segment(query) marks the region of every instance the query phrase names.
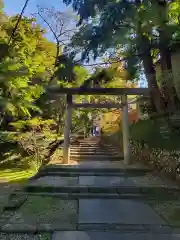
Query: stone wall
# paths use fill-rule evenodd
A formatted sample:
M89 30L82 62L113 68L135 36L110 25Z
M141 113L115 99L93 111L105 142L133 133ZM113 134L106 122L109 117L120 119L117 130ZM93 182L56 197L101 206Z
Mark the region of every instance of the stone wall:
M147 165L160 172L164 174L169 178L175 180L179 180L180 183L180 150L176 150L170 151L164 149L158 148L151 148L145 143L138 141L130 140L132 155L132 161L139 161L146 165ZM105 136L101 136L101 142L104 144L110 144L114 146L119 152L123 152L122 137L120 134L113 134L115 135Z
M148 145L144 143L141 143L137 141L131 141L131 145L132 155L135 159L154 168L156 170L165 173L169 177L174 180L180 180L180 150L166 151L168 150L162 149L158 149L148 147Z

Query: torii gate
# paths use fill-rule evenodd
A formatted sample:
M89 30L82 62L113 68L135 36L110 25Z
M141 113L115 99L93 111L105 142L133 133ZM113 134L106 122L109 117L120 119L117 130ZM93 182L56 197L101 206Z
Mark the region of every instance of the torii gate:
M63 163L68 165L70 153L70 136L72 120L72 109L75 108L121 108L122 110L122 118L123 140L123 146L124 158L124 162L126 165L130 164L130 154L129 133L128 110L127 94L128 95L142 95L146 96L149 95L149 90L146 88L85 88L67 88L55 87L51 87L47 90L52 94L66 94L67 96L66 114L66 118L64 130L64 140L63 159ZM75 103L74 104L72 95L116 95L121 96L121 103Z

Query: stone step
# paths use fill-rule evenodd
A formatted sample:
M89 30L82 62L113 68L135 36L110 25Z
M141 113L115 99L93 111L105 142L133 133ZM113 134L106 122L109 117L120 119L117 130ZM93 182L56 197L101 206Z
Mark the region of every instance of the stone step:
M53 192L28 192L28 196L42 196L47 197L49 196L64 199L75 199L82 198L89 199L87 198L104 199L102 198L111 199L117 199L121 198L126 199L132 198L139 199L143 199L143 196L139 194L127 194L109 193L67 193L61 192L63 193ZM15 191L11 196L13 199L13 196L27 196L27 192L25 191Z
M52 239L53 240L72 240L76 239L81 240L142 240L146 239L151 240L160 240L158 239L167 240L176 240L180 238L180 234L178 233L173 233L171 229L167 227L160 226L155 228L155 231L152 226L146 229L146 228L141 227L137 228L132 226L130 228L126 228L122 231L116 229L121 229L117 226L112 229L113 225L111 225L109 229L106 223L103 229L99 230L99 229L94 230L94 228L85 230L85 231L58 231L53 234ZM91 226L95 226L95 224Z
M90 153L105 154L121 154L117 151L105 150L106 151L102 150L96 150L86 149L88 150L80 149L70 149L70 152L74 152L83 153L81 154L86 153Z
M96 145L69 145L73 147L86 148L103 148L103 147Z
M101 155L80 155L70 154L70 159L74 160L72 159L76 160L77 157L77 161L79 159L82 161L90 161L88 160L95 161L102 161L100 160L108 161L108 160L112 161L116 161L124 158L123 156L113 155L115 156Z
M169 189L164 187L144 187L126 186L112 187L92 186L94 187L88 186L79 185L69 186L55 186L37 185L37 183L32 183L26 186L22 189L26 192L50 193L74 193L94 194L99 193L110 194L108 193L115 194L140 194L144 196L146 195L153 196L156 198L161 198L166 196L170 196L172 200L174 192L175 193L180 193L180 189L174 188Z
M104 153L111 152L116 152L113 150L107 150L103 151L105 150L94 149L86 148L88 149L76 148L70 148L71 151L86 152L98 152L102 153L106 152Z
M71 146L76 147L80 147L84 148L82 147L87 148L104 148L102 146L96 145L85 145L77 144L73 144Z
M111 155L113 156L107 155L101 155L89 154L85 155L75 154L70 154L70 159L75 161L79 159L79 160L86 161L111 161L111 162L123 160L124 158L123 156L117 155Z
M82 147L87 148L93 148L106 149L115 149L113 146L109 147L102 146L96 145L81 145L77 144L79 145L75 144L77 145L73 144L70 144L70 146L75 147L80 147L84 148Z
M113 149L109 149L95 148L82 148L76 147L78 148L74 147L76 148L70 147L70 150L74 150L85 151L90 151L105 152L117 152L117 150Z
M87 152L87 154L71 153L70 152L70 157L85 158L97 160L98 158L101 161L105 159L105 161L111 161L111 159L115 159L116 161L123 160L124 158L124 156L119 154L94 154L96 153L92 154L88 154Z
M19 196L25 196L23 197L32 196L51 197L53 197L66 200L71 199L69 200L88 199L129 199L139 201L144 201L142 202L148 201L148 203L152 202L157 199L155 196L138 194L129 194L109 193L69 193L45 192L36 192L20 191L16 191L11 195L12 199L14 195ZM160 195L158 198L158 200L163 200L161 201L168 200L172 200L172 197L169 195L164 196Z
M105 148L107 149L99 148L92 148L86 147L88 148L80 147L71 147L70 145L70 149L74 150L89 151L94 151L105 152L103 151L108 152L115 152L113 151L117 152L117 150L113 149L109 149Z
M70 149L78 149L82 150L80 149L85 150L94 150L94 149L103 151L106 150L113 150L113 148L109 149L105 149L98 147L87 147L89 146L86 147L82 146L84 147L80 146L70 146Z
M77 152L81 154L86 153L90 153L105 154L122 154L117 151L109 151L111 150L105 151L94 150L96 149L93 150L89 149L83 150L85 149L70 149L70 152L74 153L72 152Z
M98 167L98 166L95 168L83 166L75 165L77 166L71 165L73 166L57 165L53 167L46 167L40 170L42 171L39 172L44 173L49 172L53 172L76 173L82 173L87 174L85 173L103 174L124 174L126 173L140 175L138 174L143 175L151 172L151 169L145 169L147 168L142 169L134 168L125 169L121 168L108 168Z
M87 150L81 149L70 149L70 152L74 152L83 153L81 154L86 153L95 153L99 154L97 153L102 154L122 154L124 153L112 150L107 150L103 151L105 150L100 150L100 151L95 149L91 150L92 149L85 149Z
M92 156L87 157L89 156L85 157L76 156L74 157L75 156L70 156L70 161L76 161L78 163L88 163L90 161L95 163L98 162L96 163L103 161L111 161L112 163L115 162L122 160L124 158L118 157L99 157L101 158Z
M103 155L100 155L96 156L98 155L93 155L93 158L97 158L96 157L101 159L102 158L107 157L105 158L110 158L111 159L113 157L117 158L120 156L118 155L113 155L101 154ZM83 155L79 154L72 154L71 155L77 156L88 157L92 155L86 154L81 154ZM121 156L122 158L122 155Z
M52 177L54 176L69 177L67 176L71 177L88 176L101 176L105 177L112 176L123 176L126 174L122 172L95 172L91 171L85 172L66 172L58 171L60 172L53 171L49 171L47 172L40 172L36 175L36 179L43 176L52 176Z
M113 146L107 146L96 144L81 144L77 143L79 144L73 143L69 144L72 146L77 146L86 147L90 147L103 148L116 148Z
M74 156L74 155L77 156L107 156L111 157L116 156L123 157L123 154L115 153L104 153L90 152L82 152L74 151L70 151L70 154Z
M92 144L88 143L90 144L86 143L87 144L81 143L72 143L72 145L81 146L90 146L95 147L93 146L98 147L100 147L104 145L96 144Z
M165 224L134 224L102 223L98 223L82 224L84 223L77 224L77 228L65 226L60 225L62 224L48 223L30 224L22 222L24 223L13 223L5 224L1 229L1 234L3 233L1 240L10 239L14 240L17 239L26 239L30 240L41 239L64 240L142 240L146 239L151 240L160 240L158 239L167 240L178 240L180 236L180 229L173 230L172 228ZM47 235L47 233L52 233L52 237Z
M93 157L102 158L100 157L104 158L104 157L109 158L116 157L114 158L119 157L123 157L123 155L119 155L115 154L114 155L106 154L100 154L98 155L94 154L92 155ZM78 156L87 157L91 157L91 154L84 154L86 153L82 154L79 154L71 153L71 155L76 156L80 157Z
M115 147L109 147L94 145L95 146L89 145L90 146L86 145L88 146L84 145L74 145L76 144L72 145L72 143L70 146L74 147L78 147L81 148L79 147L84 148L93 148L106 149L115 149Z

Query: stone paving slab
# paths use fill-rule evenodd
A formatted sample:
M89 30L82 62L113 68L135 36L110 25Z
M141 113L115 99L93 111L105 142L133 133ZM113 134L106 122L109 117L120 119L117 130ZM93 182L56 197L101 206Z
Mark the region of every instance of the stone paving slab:
M86 152L95 150L97 152L108 152L106 153L113 152L119 152L114 148L106 148L92 147L91 146L85 147L78 147L80 146L76 147L72 146L71 145L70 150L86 151Z
M74 177L85 176L83 177L91 176L95 176L110 177L110 176L114 177L119 176L119 177L124 176L124 173L123 172L113 171L115 172L109 171L111 172L99 171L100 172L96 171L90 171L92 170L86 171L75 171L77 172L69 171L65 171L65 172L60 170L58 171L53 171L49 170L51 171L44 172L40 174L39 173L39 177L46 176L55 176Z
M96 161L98 162L92 161L86 161L88 162L83 162L78 165L77 164L77 168L81 168L88 167L93 169L94 168L109 168L107 169L116 168L120 168L121 164L120 165L120 161L112 161L114 162L108 161L101 161L103 162L98 161L100 162Z
M108 161L101 161L97 162L93 161L83 162L76 166L79 168L85 167L89 167L93 169L94 168L107 168L111 169L112 168L116 168L120 170L122 169L126 170L131 169L136 169L147 170L147 167L142 165L143 164L136 163L138 164L132 164L127 166L127 165L123 163L125 162L123 160L119 161L112 161L114 162Z
M179 240L180 238L180 234L173 234L175 235L169 234L161 234L141 233L128 233L108 232L72 232L68 231L70 232L57 232L53 234L52 240L146 240L161 240L159 239L166 240Z
M131 181L125 181L127 180L123 177L103 176L80 176L79 179L79 183L80 185L95 186L104 186L102 187L108 186L106 187L113 186L119 186L126 185L131 183Z
M118 168L120 165L119 161L115 162L115 161L113 162L109 161L105 161L99 162L101 161L97 162L99 161L95 162L97 161L86 161L88 162L83 162L79 164L75 165L71 165L70 168L88 168L92 169L99 168Z
M80 185L95 186L108 186L106 187L113 186L132 186L132 185L140 187L152 186L153 187L171 187L168 185L162 180L158 177L154 176L153 175L148 173L149 174L144 174L144 176L80 176L79 179L79 183Z
M59 169L57 170L66 169L70 171L74 169L78 169L87 168L91 170L96 171L96 169L116 169L116 171L122 171L120 170L126 171L131 170L141 172L146 172L146 171L150 172L150 169L143 165L138 163L138 164L125 165L123 160L117 161L113 161L107 160L109 161L89 161L81 162L79 163L75 162L69 165L65 165L61 163L54 165L50 165L41 170L44 171L51 170L55 169L53 170Z
M119 223L128 224L165 224L164 220L159 217L151 208L148 204L137 202L130 200L114 199L116 200L106 199L80 199L79 202L79 223L116 223L121 224Z
M90 154L86 153L81 153L75 152L77 153L71 153L70 157L78 157L90 159L97 159L101 160L106 159L104 160L109 159L111 160L112 157L112 159L114 158L118 158L116 159L120 158L124 157L123 156L116 154L99 154L95 152L93 153L88 153Z
M93 160L96 161L94 160L99 161L97 160L104 161L102 160L106 161L116 159L118 161L122 160L124 157L124 156L117 154L109 154L93 153L82 153L76 152L78 153L71 153L70 158L77 157L79 157L83 159L86 158L91 161Z
M36 185L34 186L46 186L59 187L63 186L76 185L78 182L78 177L69 177L53 176L43 176L45 177L41 177L35 180L30 183L28 183L28 185L32 186Z
M111 162L116 161L114 162L119 161L121 161L119 160L123 158L122 157L116 156L106 156L108 155L104 156L76 156L72 155L71 157L70 155L70 159L78 161L87 162L94 162L99 161L97 162L103 161L101 162L109 161Z
M76 152L81 153L94 153L109 154L116 153L121 154L116 151L117 150L111 149L104 149L106 150L102 149L98 149L89 147L85 148L72 148L70 149L70 153ZM121 155L123 155L122 153Z
M98 224L97 223L93 224L89 224L85 223L87 224L78 224L78 228L75 230L80 231L102 231L100 232L107 231L118 231L122 233L145 233L155 233L168 234L172 233L172 228L167 225L149 224L113 224L115 223L107 224L102 223ZM176 234L180 234L180 228L176 229Z

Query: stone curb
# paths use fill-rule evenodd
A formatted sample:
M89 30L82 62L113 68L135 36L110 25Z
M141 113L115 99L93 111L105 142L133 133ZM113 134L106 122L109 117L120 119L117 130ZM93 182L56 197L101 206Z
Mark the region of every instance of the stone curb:
M97 168L99 167L93 168L85 167L63 166L59 166L57 167L48 167L44 169L38 174L35 176L34 176L33 180L40 174L48 172L71 172L75 173L82 172L80 173L92 171L95 173L115 173L132 174L144 174L153 172L151 170L146 168L142 169L130 168L129 169L113 167L111 168Z
M173 231L173 229L167 225L162 225L144 224L105 224L94 223L90 224L79 224L78 229L78 230L83 231L89 230L100 231L111 231L113 230L124 233L125 232L131 232L129 233L135 232L148 233L146 232L157 233L172 233ZM180 233L180 228L179 231Z
M28 193L29 198L30 197L36 196L47 197L54 197L65 200L70 200L89 199L125 199L143 202L148 203L153 203L153 202L158 200L165 201L171 200L172 202L172 196L163 196L157 197L140 195L136 194L115 194L117 193L111 194L104 193L100 194L96 193L92 194L93 193L87 194L82 194L64 193L41 193L43 192L31 193L32 192ZM23 195L21 196L28 194L25 192L18 192L19 195ZM177 201L175 200L174 200L175 202Z
M71 177L88 176L95 176L112 177L123 177L124 175L124 173L115 172L113 173L109 172L111 173L106 172L104 174L103 172L101 173L90 171L88 172L52 172L40 173L37 177L37 178L54 176L54 177L58 176L59 177Z
M156 225L127 224L101 224L93 223L91 224L79 224L78 223L76 227L63 227L53 226L50 224L40 224L36 226L28 224L6 224L0 229L1 233L27 233L33 234L46 233L51 233L51 234L57 231L61 232L68 231L115 231L121 233L153 233L170 234L174 233L178 234L180 233L180 229L178 228L173 229L173 226L163 225Z
M55 186L56 187L49 186L33 185L29 185L24 188L25 191L30 192L39 192L58 193L86 193L84 194L91 193L108 193L127 194L142 194L146 195L153 194L165 194L180 193L180 189L174 188L168 188L163 186L161 187L148 187L128 186L117 186L113 187L91 186L81 185L75 186L77 185L65 186L59 186L61 187Z
M36 225L24 224L5 224L0 228L0 232L7 233L29 233L34 234L43 233L53 233L55 231L75 231L76 229L76 223L74 227L73 226L69 227L64 226L64 228L60 223L61 227L57 226L52 226L52 224L39 224L35 226Z

